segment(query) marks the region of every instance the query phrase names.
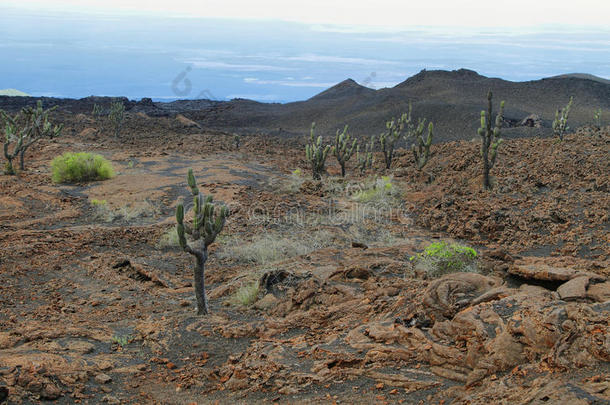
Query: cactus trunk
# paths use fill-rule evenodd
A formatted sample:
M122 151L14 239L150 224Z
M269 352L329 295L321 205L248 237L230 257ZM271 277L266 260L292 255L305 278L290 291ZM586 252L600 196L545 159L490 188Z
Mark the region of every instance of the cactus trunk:
M208 256L207 248L203 248L201 252L196 252L195 256L196 260L196 264L194 270L194 286L197 303L197 315L205 315L209 313L209 309L208 302L205 289L205 279L204 275L205 269L205 264L207 260Z

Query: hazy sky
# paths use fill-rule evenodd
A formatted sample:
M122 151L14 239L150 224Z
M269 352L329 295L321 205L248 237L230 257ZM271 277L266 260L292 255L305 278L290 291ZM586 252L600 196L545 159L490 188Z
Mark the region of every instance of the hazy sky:
M124 0L0 0L0 89L13 88L38 96L83 97L90 95L126 96L135 99L146 97L161 100L184 98L207 98L221 100L245 98L261 101L287 102L306 99L347 78L374 89L394 86L423 69L472 69L483 75L517 81L535 80L560 74L579 72L610 78L610 0L510 0L416 0L371 0L364 2L345 0L305 0L293 2L285 0L225 0L221 1L157 0L128 1Z
M45 9L98 12L160 13L166 16L172 15L215 18L275 19L308 23L381 26L388 28L412 25L425 26L451 26L471 28L490 27L518 27L548 25L608 26L610 15L610 0L512 0L508 1L498 0L369 0L365 1L343 0L309 0L305 1L269 0L223 0L219 1L199 0L131 0L61 0L57 1L23 0L5 0L4 4L25 8Z

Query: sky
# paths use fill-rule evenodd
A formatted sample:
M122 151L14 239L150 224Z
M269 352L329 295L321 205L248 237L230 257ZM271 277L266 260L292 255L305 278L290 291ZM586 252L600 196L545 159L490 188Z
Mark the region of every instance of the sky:
M347 78L374 89L393 86L424 69L472 69L483 75L517 81L534 80L564 73L583 72L610 79L610 1L584 0L569 2L511 0L511 7L497 8L507 2L470 0L464 1L400 1L378 0L365 2L312 0L295 2L270 0L250 1L171 1L61 0L57 1L1 0L0 8L0 89L14 88L33 95L78 98L92 95L125 96L135 100L145 97L161 100L188 98L206 98L218 100L245 98L266 102L288 102L306 99Z
M422 26L487 27L520 27L552 25L607 26L610 15L610 2L606 0L580 0L576 1L556 0L515 0L507 1L475 0L368 0L364 1L342 0L317 0L299 1L277 0L224 0L220 1L198 0L142 0L136 1L114 0L61 0L57 1L15 0L5 0L5 4L25 8L80 11L93 13L97 12L148 13L172 16L282 20L312 24L363 25L393 28L414 25Z

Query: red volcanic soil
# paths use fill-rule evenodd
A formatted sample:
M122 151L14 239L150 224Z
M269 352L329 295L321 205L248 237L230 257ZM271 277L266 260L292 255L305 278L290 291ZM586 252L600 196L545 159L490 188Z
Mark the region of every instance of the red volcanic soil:
M24 172L0 178L0 403L7 395L9 403L40 403L51 399L59 403L221 403L590 404L610 401L610 193L610 131L583 130L567 136L563 142L538 138L508 140L500 148L492 192L481 189L478 143L461 141L433 145L433 158L421 173L415 170L410 153L400 152L393 169L386 173L379 167L362 177L348 163L348 178L338 179L339 167L329 156L329 176L321 182L310 181L300 142L254 135L243 138L237 151L231 134L203 131L187 119L154 118L130 114L120 141L98 131L89 117L64 115L66 136L31 147ZM186 181L187 168L193 168L202 191L232 208L226 227L212 249L205 273L212 314L197 317L192 283L192 258L171 243L176 201L189 196ZM109 158L118 174L112 180L59 186L50 182L50 160L64 151L93 151ZM431 277L409 259L437 240L458 241L477 250L477 272ZM358 202L358 191L369 189L380 175L391 175L392 194L378 202ZM98 207L91 200L106 200Z

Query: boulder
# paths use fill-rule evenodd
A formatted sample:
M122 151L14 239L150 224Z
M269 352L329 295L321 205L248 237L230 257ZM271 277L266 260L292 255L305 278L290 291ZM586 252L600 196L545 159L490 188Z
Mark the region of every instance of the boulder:
M540 117L538 115L534 114L530 114L521 121L520 120L519 126L524 126L528 127L541 128L542 126L542 121Z

